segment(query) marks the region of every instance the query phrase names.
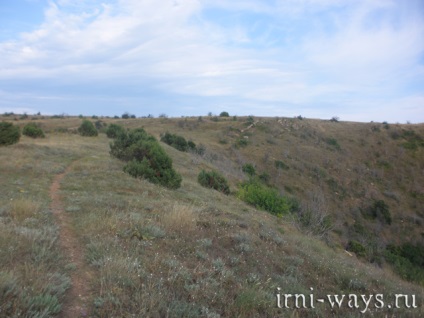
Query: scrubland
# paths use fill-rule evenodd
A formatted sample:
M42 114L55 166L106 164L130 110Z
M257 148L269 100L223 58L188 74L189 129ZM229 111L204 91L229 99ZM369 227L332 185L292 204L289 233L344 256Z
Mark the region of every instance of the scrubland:
M15 120L9 117L1 118L21 127L34 120L43 130L46 138L36 140L23 135L18 143L0 148L0 317L52 317L61 315L67 291L72 283L70 274L79 270L69 260L69 255L59 245L60 226L51 211L49 188L54 176L70 167L61 184L60 194L86 262L94 273L90 285L90 307L85 316L96 317L362 317L363 304L353 309L345 305L332 309L329 304L315 304L315 308L277 308L277 287L283 293L311 295L318 298L331 294L384 295L385 307L380 309L371 304L364 315L371 317L420 317L424 316L422 271L405 256L403 246L409 244L418 248L424 244L424 125L407 125L380 123L356 123L293 118L219 117L114 119L110 118L87 119L101 122L98 137L83 137L76 132L83 119L75 117L54 118L38 116ZM172 159L173 167L183 177L179 189L171 189L131 176L123 171L124 162L110 155L110 140L105 133L106 127L113 123L132 129L142 127L158 140L166 132L177 134L203 147L204 152L180 151L162 142L161 146ZM250 163L263 182L291 202L293 209L277 216L240 200L240 185L250 179L241 167ZM228 180L230 191L228 195L198 184L198 174L203 170L216 170ZM418 308L387 308L395 294L415 295Z

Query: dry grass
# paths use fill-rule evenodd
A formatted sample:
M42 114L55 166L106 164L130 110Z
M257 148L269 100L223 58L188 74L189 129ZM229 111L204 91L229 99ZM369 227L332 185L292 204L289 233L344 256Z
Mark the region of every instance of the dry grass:
M12 201L10 210L10 214L11 218L18 222L21 222L28 218L32 217L38 213L40 208L40 204L30 199L22 198L18 199L16 199Z
M171 211L164 212L161 218L160 222L167 230L171 231L189 233L195 230L196 228L197 214L194 210L193 206L184 205L179 203L175 203L170 210Z

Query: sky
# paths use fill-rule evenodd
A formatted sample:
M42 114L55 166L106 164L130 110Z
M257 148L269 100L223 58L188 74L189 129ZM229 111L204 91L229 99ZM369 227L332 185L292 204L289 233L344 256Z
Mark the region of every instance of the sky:
M165 114L170 117L199 116L226 111L233 115L243 115L291 117L300 115L307 118L329 119L336 116L341 120L367 122L376 121L423 123L424 119L424 0L158 0L0 0L0 112L110 116L128 113L140 116Z

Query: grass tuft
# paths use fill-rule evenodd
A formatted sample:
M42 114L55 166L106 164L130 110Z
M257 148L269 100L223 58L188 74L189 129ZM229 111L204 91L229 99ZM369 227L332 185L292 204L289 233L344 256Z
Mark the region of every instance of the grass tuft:
M10 215L12 219L19 223L25 220L26 219L31 217L38 213L40 208L40 204L37 202L25 198L21 198L19 199L13 200L11 204Z

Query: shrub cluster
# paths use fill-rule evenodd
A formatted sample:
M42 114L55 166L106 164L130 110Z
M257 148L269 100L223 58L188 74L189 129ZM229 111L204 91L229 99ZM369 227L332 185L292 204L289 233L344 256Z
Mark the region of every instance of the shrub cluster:
M118 134L114 140L110 145L111 155L128 163L124 167L124 171L134 177L144 178L155 184L159 184L172 189L180 188L182 177L172 168L172 159L166 153L155 138L147 133L141 128Z
M161 141L167 144L180 151L186 152L189 148L188 143L184 137L167 132L161 137Z
M117 124L113 124L113 123L109 125L106 131L106 134L108 138L115 138L120 134L125 133L125 130L123 126Z
M244 201L256 207L267 211L278 216L289 213L293 209L292 205L290 201L287 197L281 196L276 189L270 187L262 183L258 179L253 178L248 181L242 183L240 188L238 192L238 197Z
M6 145L10 145L18 142L21 136L19 127L15 126L11 123L7 122L0 122L0 146Z
M204 170L203 170L199 173L198 177L198 181L201 185L205 187L212 188L227 195L231 192L230 191L228 183L224 176L223 176L219 173L213 170L208 172Z
M34 123L29 123L25 125L23 129L23 135L34 138L44 138L45 136L45 135L42 129Z
M167 144L180 151L186 152L188 151L192 151L197 152L197 148L195 143L191 140L187 141L184 137L167 132L161 136L161 141Z
M78 129L79 134L82 136L96 136L98 135L98 131L97 130L91 121L87 120L83 120L83 121L79 128Z

